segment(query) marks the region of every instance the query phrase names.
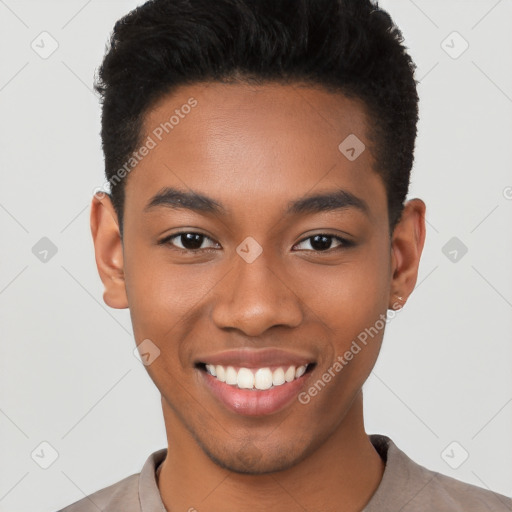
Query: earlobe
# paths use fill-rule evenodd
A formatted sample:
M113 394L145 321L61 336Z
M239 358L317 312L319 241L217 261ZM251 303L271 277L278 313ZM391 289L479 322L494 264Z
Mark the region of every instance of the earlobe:
M392 237L391 255L392 267L392 278L389 302L389 309L401 309L414 289L417 279L420 260L424 245L426 232L425 227L425 217L426 207L424 202L420 199L411 199L405 204L401 219L395 227Z
M103 193L92 196L90 223L94 246L96 263L100 277L104 286L103 298L105 303L112 308L121 309L127 308L128 304L125 285L123 251L117 216L109 195Z

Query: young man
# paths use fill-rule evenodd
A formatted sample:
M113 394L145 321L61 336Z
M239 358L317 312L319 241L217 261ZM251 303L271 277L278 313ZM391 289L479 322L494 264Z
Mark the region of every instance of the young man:
M208 512L286 511L359 512L503 511L512 510L510 498L441 475L416 464L386 436L365 434L362 388L379 355L387 315L396 314L414 289L425 236L425 205L419 198L405 202L413 159L418 113L414 66L389 15L368 0L152 0L136 9L117 23L96 85L103 98L102 136L110 194L97 194L92 201L91 224L98 270L105 287L104 300L111 308L130 308L136 343L149 375L161 393L168 447L150 455L142 470L63 509L67 512L189 511ZM377 332L371 339L361 335L370 328Z

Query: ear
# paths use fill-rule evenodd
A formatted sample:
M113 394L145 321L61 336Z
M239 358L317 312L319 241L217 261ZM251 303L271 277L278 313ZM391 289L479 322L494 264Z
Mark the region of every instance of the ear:
M393 232L391 244L391 264L392 278L390 290L391 294L389 298L389 309L400 309L414 289L417 279L419 264L426 236L425 221L426 204L418 198L407 201L404 207L402 215Z
M112 204L110 196L105 193L98 193L93 196L91 207L90 223L95 251L95 259L99 274L104 286L103 300L108 306L118 309L123 309L128 307L124 275L123 250L117 215Z

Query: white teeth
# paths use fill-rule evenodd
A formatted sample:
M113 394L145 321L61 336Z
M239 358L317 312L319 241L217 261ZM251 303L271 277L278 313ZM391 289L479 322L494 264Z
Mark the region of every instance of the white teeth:
M300 377L304 374L306 370L306 366L304 365L299 367L298 367L295 372L295 378L299 378Z
M224 367L220 365L217 365L215 368L216 375L213 376L216 376L221 382L225 382L225 380L226 380Z
M253 373L249 369L245 368L240 368L239 372L238 370L237 381L238 387L244 389L252 389L254 386L255 377Z
M290 382L294 380L295 376L295 372L296 370L294 366L290 366L285 373L285 380L286 382Z
M272 371L267 367L253 370L243 367L237 371L233 366L227 366L206 364L206 369L208 373L222 382L230 385L237 386L241 389L250 389L265 390L291 382L305 374L308 365L303 365L296 368L295 366L284 367L280 367Z
M268 388L272 387L273 381L272 377L273 377L272 373L269 368L261 368L256 371L255 378L255 385L256 389L263 390L270 389Z
M232 385L236 385L237 383L237 373L235 369L231 366L228 366L226 370L226 378L225 382L228 384Z
M285 380L285 374L283 368L277 368L273 373L272 378L272 382L274 386L276 386L284 384Z

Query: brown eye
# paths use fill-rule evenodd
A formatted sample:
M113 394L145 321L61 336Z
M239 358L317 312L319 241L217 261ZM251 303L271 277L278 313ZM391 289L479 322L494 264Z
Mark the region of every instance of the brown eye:
M315 252L322 252L344 248L349 247L354 245L354 243L348 240L335 235L323 234L318 234L307 238L301 241L298 245L302 244L309 241L311 248L305 250L311 250ZM337 241L337 245L333 249L333 241Z
M211 248L214 246L202 247L205 241L209 241L216 245L209 237L200 233L192 232L179 232L181 233L176 233L160 241L159 244L165 245L169 245L177 250L193 252Z

